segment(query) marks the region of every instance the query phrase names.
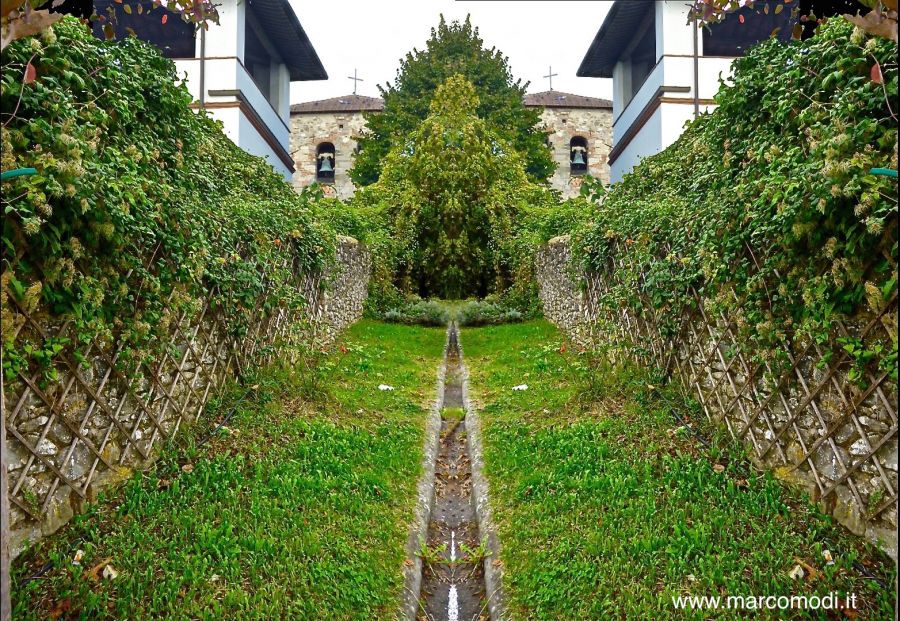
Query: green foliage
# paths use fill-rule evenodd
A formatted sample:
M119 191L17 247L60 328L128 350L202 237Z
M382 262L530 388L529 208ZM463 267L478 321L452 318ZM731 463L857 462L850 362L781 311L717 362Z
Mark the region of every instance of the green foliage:
M49 312L54 319L72 321L80 345L98 337L124 344L119 362L134 365L159 353L182 316L200 312L207 294L214 290L213 308L223 311L233 334L245 334L259 304L264 308L302 304L295 282L297 273L320 268L332 249L332 234L314 224L310 206L312 194L298 196L262 159L249 156L226 138L214 120L189 109L191 95L176 79L174 64L149 45L131 37L116 43L100 42L71 17L38 38L16 42L3 51L2 100L2 170L33 166L39 173L3 183L3 340L5 369L12 375L29 364L47 365L56 352L52 344L12 341L17 327L23 319L16 306L31 312ZM39 76L32 83L21 79L29 59Z
M532 265L536 248L551 237L567 232L591 218L596 206L582 197L560 203L558 192L528 181L522 156L477 115L478 99L471 84L461 76L454 76L438 89L429 117L412 132L397 141L385 160L384 174L377 183L359 190L349 205L330 209L335 215L318 214L342 232L364 241L374 256L374 265L367 311L377 317L390 310L392 319L401 320L408 295L439 295L450 300L471 296L495 296L492 303L530 318L540 313ZM589 187L598 188L600 184L588 182Z
M534 271L534 259L536 249L551 239L583 228L593 221L598 210L597 204L584 196L579 196L561 201L555 191L532 189L517 211L511 234L503 240L503 253L512 276L512 287L504 293L504 299L518 298L524 301L530 298L536 299ZM602 182L585 176L582 188L591 187L602 193ZM528 305L512 304L514 308L526 311Z
M232 419L202 447L190 435L201 431L197 425L178 438L182 445L168 447L152 470L134 477L123 490L75 518L70 526L44 540L13 563L13 618L24 620L55 618L103 620L110 619L261 619L371 620L393 618L403 595L403 564L409 521L415 506L427 404L433 398L435 372L442 358L445 331L362 322L352 326L336 349L323 359L331 399L324 407L295 398L307 377L305 370L277 367L265 369L249 381L256 387L252 398L237 400L245 390L236 388L212 404L205 418L211 421L234 410ZM98 572L108 563L120 573L115 580L89 578L92 567ZM41 579L23 583L23 579L51 558L56 563ZM70 561L78 547L85 552L80 567ZM394 391L378 391L380 381L396 387Z
M728 316L738 327L737 339L761 361L776 362L782 344L826 341L836 333L835 320L849 317L865 321L884 310L897 290L897 181L868 174L871 167L897 168L897 120L890 110L898 110L897 46L893 42L865 36L843 20L829 20L809 41L784 44L772 40L762 43L734 63L733 76L716 97L718 108L694 121L677 142L659 155L646 159L602 200L590 225L577 235L576 248L591 269L608 270L622 284L611 288L604 300L614 310L626 305L639 314L650 304L661 318L663 331L677 331L685 312L696 304L690 289L700 292L709 316ZM857 362L879 367L897 377L896 315L882 318L891 342L869 344L870 356L852 345L849 350ZM884 81L872 80L871 66L879 61ZM611 261L627 247L628 261Z
M455 22L447 24L442 15L438 27L432 30L424 51L414 50L403 59L395 83L380 90L385 103L383 112L369 116L367 133L360 138L360 151L350 175L357 186L372 184L380 178L389 153L398 142L406 139L430 113L430 106L439 86L455 75L461 75L474 85L478 99L477 113L489 129L523 155L527 173L532 181L542 181L552 174L554 167L550 152L544 142L544 134L536 128L540 118L539 110L524 108L523 98L527 85L513 79L506 59L498 49L485 49L477 28L473 28L468 17L463 23Z
M505 256L506 240L510 238L517 209L527 204L533 194L547 191L528 183L520 155L488 127L487 123L476 115L478 100L472 85L461 76L454 76L438 89L428 118L410 135L396 144L386 158L384 172L379 182L359 191L352 202L365 211L375 230L373 247L382 271L375 274L376 282L389 283L402 293L414 293L422 296L437 295L450 299L504 291L512 277Z
M494 325L504 323L512 323L521 322L524 318L523 313L515 309L510 309L499 303L484 300L466 302L458 309L456 317L459 324L465 326L471 326Z
M890 559L834 524L799 495L788 490L769 474L760 473L737 451L713 440L708 448L692 437L693 421L705 419L697 404L686 403L674 386L659 390L657 381L644 371L590 363L547 322L465 329L460 337L470 375L470 394L480 405L486 475L489 479L492 514L502 546L504 600L510 618L543 620L650 619L708 619L710 610L677 611L671 599L680 595L823 595L832 590L858 594L858 618L884 619L893 617L896 571ZM800 561L817 570L816 579L792 580L787 574ZM790 619L821 619L822 610L790 610ZM715 619L745 620L747 610L716 611ZM572 399L584 399L586 389L601 398L573 409ZM761 610L758 619L783 619L786 611ZM823 550L831 551L835 564L827 565ZM860 574L861 565L882 583ZM528 390L512 391L512 387L527 382ZM676 412L691 428L673 418Z
M401 323L411 325L436 326L446 326L451 318L446 306L435 300L423 300L419 299L410 302L405 305L386 311L383 316L384 321L392 323Z
M369 134L360 138L361 151L351 174L358 185L364 185L338 216L322 216L340 231L366 242L375 260L368 304L369 315L381 316L388 310L392 319L401 320L408 295L439 296L448 299L494 295L498 304L530 317L540 312L532 266L536 248L550 237L567 232L590 217L593 205L582 198L560 204L558 194L533 181L545 179L554 167L540 131L535 130L539 114L521 105L525 87L513 82L504 57L495 50L486 50L469 20L447 24L442 18L424 52L414 51L401 64L396 83L385 91L385 111L368 119Z

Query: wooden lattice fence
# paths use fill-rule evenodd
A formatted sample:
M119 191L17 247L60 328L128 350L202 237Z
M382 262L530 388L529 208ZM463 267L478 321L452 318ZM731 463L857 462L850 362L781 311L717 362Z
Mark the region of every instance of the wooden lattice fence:
M326 272L301 273L295 260L292 272L305 302L299 308L265 308L261 298L251 313L250 330L236 337L219 309L218 291L209 291L199 310L183 312L169 329L170 339L161 356L141 363L136 373L125 374L120 367L123 344L97 339L85 345L64 347L50 363L58 378L47 383L47 368L4 378L5 413L12 549L15 557L26 540L33 541L63 524L104 486L117 483L152 460L158 447L200 416L207 401L221 391L227 379L236 377L251 365L268 362L283 352L282 345L301 339L320 347L361 315L371 264L367 250L351 238L338 238L336 264ZM31 310L7 296L18 319L13 338L18 342L43 341L55 335L59 342L77 343L71 320L55 324L42 309Z
M867 345L896 343L898 301L895 293L878 313L855 322L838 322L831 343L801 342L782 352L788 364L775 368L771 362L753 362L737 340L735 322L721 313L712 314L700 295L692 288L693 308L681 317L680 327L664 337L654 305L644 298L640 314L622 306L611 308L603 301L607 291L624 283L614 281L624 270L617 269L632 259L624 244L614 252L610 269L603 273L573 272L568 236L552 240L538 252L536 267L545 314L579 342L589 346L602 344L610 350L659 367L678 380L685 391L698 399L707 418L725 425L733 438L748 444L757 463L775 470L779 477L808 486L812 499L854 532L880 542L896 558L898 482L897 453L897 386L888 372L867 368L862 378L854 380L848 374L853 361L839 340L851 337ZM641 291L643 283L629 283L633 292Z

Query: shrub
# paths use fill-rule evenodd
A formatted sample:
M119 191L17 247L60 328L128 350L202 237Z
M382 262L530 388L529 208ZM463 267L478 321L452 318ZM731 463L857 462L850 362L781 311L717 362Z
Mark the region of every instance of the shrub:
M495 325L505 323L512 323L521 322L524 318L523 313L515 309L507 308L498 303L487 301L470 301L460 308L457 315L457 320L460 325L472 326Z
M449 311L438 301L430 300L426 301L414 299L404 306L387 311L382 316L383 321L413 325L434 326L446 326L450 319Z

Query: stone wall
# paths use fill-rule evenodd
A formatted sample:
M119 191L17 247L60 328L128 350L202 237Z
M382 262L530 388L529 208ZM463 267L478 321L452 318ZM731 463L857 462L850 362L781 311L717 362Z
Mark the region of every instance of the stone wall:
M355 138L367 129L363 111L353 110L312 112L301 108L308 107L317 102L296 105L298 111L291 114L290 150L296 166L292 184L298 189L316 182L316 151L319 144L330 142L335 146L336 155L334 184L325 187L327 192L342 199L350 198L356 189L347 172L352 167L357 145ZM548 138L557 168L548 183L567 197L578 195L582 177L570 174L570 140L578 135L587 141L588 173L608 185L610 176L608 158L612 142L612 108L544 107L541 118L543 130L549 132ZM348 95L348 102L354 98Z
M290 121L290 149L295 165L293 184L296 189L308 186L316 181L316 151L319 144L329 142L335 146L335 174L334 183L325 192L342 199L346 199L353 195L355 188L348 173L352 165L358 142L354 138L362 133L367 125L362 112L358 111L313 113L292 114Z
M316 306L321 310L316 318L317 325L321 326L320 337L325 344L329 343L347 327L354 323L362 316L364 303L367 297L369 279L372 267L370 254L363 244L350 237L337 236L336 267L329 277L325 287L320 294L320 301Z
M228 332L222 317L212 309L209 298L197 316L183 317L171 330L171 346L163 358L144 365L135 378L124 377L115 364L119 351L115 343L94 342L77 352L66 348L52 363L59 377L48 384L41 373L4 379L4 391L10 511L10 544L15 557L27 543L55 531L106 487L120 483L154 461L161 443L201 417L207 401L222 390L226 382L252 365L270 361L283 352L278 345L297 338L312 340L320 348L361 316L371 267L369 252L353 238L338 237L336 262L325 272L297 276L307 304L301 310L280 309L259 312L255 330L239 339ZM36 319L29 321L18 339L28 330L68 335L68 324L55 325L46 320ZM87 361L87 365L75 362L78 356Z
M575 340L588 347L611 346L611 355L622 353L644 364L655 364L680 383L686 393L698 399L707 417L728 429L732 437L748 446L756 466L772 469L780 479L807 488L813 501L854 533L880 543L893 558L897 558L898 431L897 414L897 386L885 373L871 369L861 383L848 380L850 361L839 344L800 343L787 353L791 368L775 373L767 364L753 364L735 347L733 327L724 316L712 316L698 295L698 310L686 316L680 333L664 340L656 329L651 303L640 317L624 308L606 309L601 302L608 275L573 270L568 237L558 237L541 248L536 257L536 275L545 315ZM896 328L897 298L878 316L862 317L838 326L839 334L852 334L866 343L888 336ZM628 261L627 251L623 248L616 261Z
M550 186L562 192L564 197L578 196L582 177L570 174L570 142L573 137L579 136L586 139L588 151L588 173L607 185L610 178L608 158L612 142L612 111L608 109L545 107L541 115L542 129L551 133L548 137L557 168L550 180Z

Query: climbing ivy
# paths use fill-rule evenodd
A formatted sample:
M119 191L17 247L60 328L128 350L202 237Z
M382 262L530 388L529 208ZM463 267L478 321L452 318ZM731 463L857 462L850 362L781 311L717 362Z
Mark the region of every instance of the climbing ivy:
M796 342L824 342L834 335L837 318L871 318L885 309L897 290L897 180L870 174L871 167L897 168L897 43L870 37L841 19L829 20L811 40L784 44L770 39L734 62L732 79L716 95L717 109L693 122L676 143L655 157L647 158L600 200L593 222L579 230L574 247L590 269L611 270L622 284L612 289L605 301L643 312L647 300L656 310L666 331L676 330L685 311L696 304L690 289L697 290L715 317L719 312L736 322L739 340L761 360L775 360L781 345ZM897 377L897 317L892 314L881 318L891 342L870 344L868 351L857 339L843 345L860 365L873 364ZM630 261L611 263L612 256L627 249Z
M176 75L174 64L134 36L119 42L100 42L72 18L65 19L38 38L16 41L2 52L2 170L34 166L38 174L3 182L4 225L2 238L3 362L10 375L31 364L47 366L64 342L24 342L13 337L24 320L21 310L55 322L71 321L78 341L118 339L126 348L119 360L125 363L149 359L168 342L169 333L183 313L197 313L211 291L213 308L222 310L235 334L246 332L256 306L299 305L295 273L319 268L331 253L333 233L313 222L310 195L297 195L265 162L238 149L208 115L190 110L191 96ZM35 66L37 79L28 78L27 66Z

